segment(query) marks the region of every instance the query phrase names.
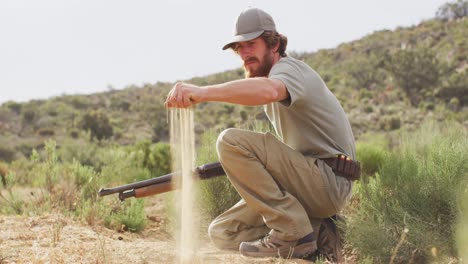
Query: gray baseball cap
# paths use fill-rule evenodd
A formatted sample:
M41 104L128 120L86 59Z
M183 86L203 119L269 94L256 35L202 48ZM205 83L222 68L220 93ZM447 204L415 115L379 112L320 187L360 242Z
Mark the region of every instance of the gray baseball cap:
M242 12L238 17L236 21L234 32L234 36L229 43L223 46L223 50L229 49L233 43L247 41L257 38L264 32L267 31L276 31L276 27L272 17L269 14L262 10L257 8L249 8Z

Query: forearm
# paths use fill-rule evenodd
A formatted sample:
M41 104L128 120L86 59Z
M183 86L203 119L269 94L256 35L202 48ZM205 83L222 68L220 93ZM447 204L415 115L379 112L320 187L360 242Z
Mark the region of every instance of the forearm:
M247 79L238 80L220 84L206 86L202 88L203 92L200 100L201 102L214 101L225 102L246 105L261 105L266 104L284 99L287 95L283 84L279 81L266 78L251 78Z

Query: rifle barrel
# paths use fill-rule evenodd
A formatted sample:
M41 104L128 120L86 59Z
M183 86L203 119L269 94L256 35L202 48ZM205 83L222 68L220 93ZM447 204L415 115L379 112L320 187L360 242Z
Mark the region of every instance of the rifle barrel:
M133 183L120 186L112 188L102 188L98 191L98 195L100 196L104 196L116 193L120 193L129 190L141 188L156 184L164 183L169 182L172 180L172 176L176 174L177 173L173 173L169 174L154 178Z
M171 173L169 174L141 181L112 188L101 188L98 192L99 197L105 196L116 193L119 193L119 197L122 201L127 198L132 197L142 197L161 192L170 191L170 188L166 186L162 186L158 188L157 185L167 185L172 181L172 177L181 174L179 173ZM225 173L220 163L221 162L213 162L196 167L193 173L193 177L200 179L207 179L223 175ZM147 189L150 186L155 186ZM138 189L142 189L139 192ZM154 191L158 189L158 192Z

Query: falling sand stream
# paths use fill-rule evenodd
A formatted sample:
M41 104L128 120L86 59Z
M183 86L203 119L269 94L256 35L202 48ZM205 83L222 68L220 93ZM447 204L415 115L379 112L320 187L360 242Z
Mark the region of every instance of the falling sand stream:
M179 249L180 259L179 263L189 263L194 258L195 244L197 231L194 229L193 192L193 184L192 171L195 166L195 139L193 115L193 109L172 109L170 112L170 138L173 170L182 172L174 183L179 191L177 191L178 199L176 199L180 204L178 208L180 213L180 234L178 234Z

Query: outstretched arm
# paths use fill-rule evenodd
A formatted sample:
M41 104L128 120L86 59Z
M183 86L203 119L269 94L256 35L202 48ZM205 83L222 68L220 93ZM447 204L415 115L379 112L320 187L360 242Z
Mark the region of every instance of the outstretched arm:
M202 87L185 83L176 83L169 93L165 103L166 107L173 107L186 108L198 103L211 101L224 102L246 105L261 105L286 99L288 96L287 90L283 82L279 80L262 77L258 77L232 81L220 84L204 86Z

